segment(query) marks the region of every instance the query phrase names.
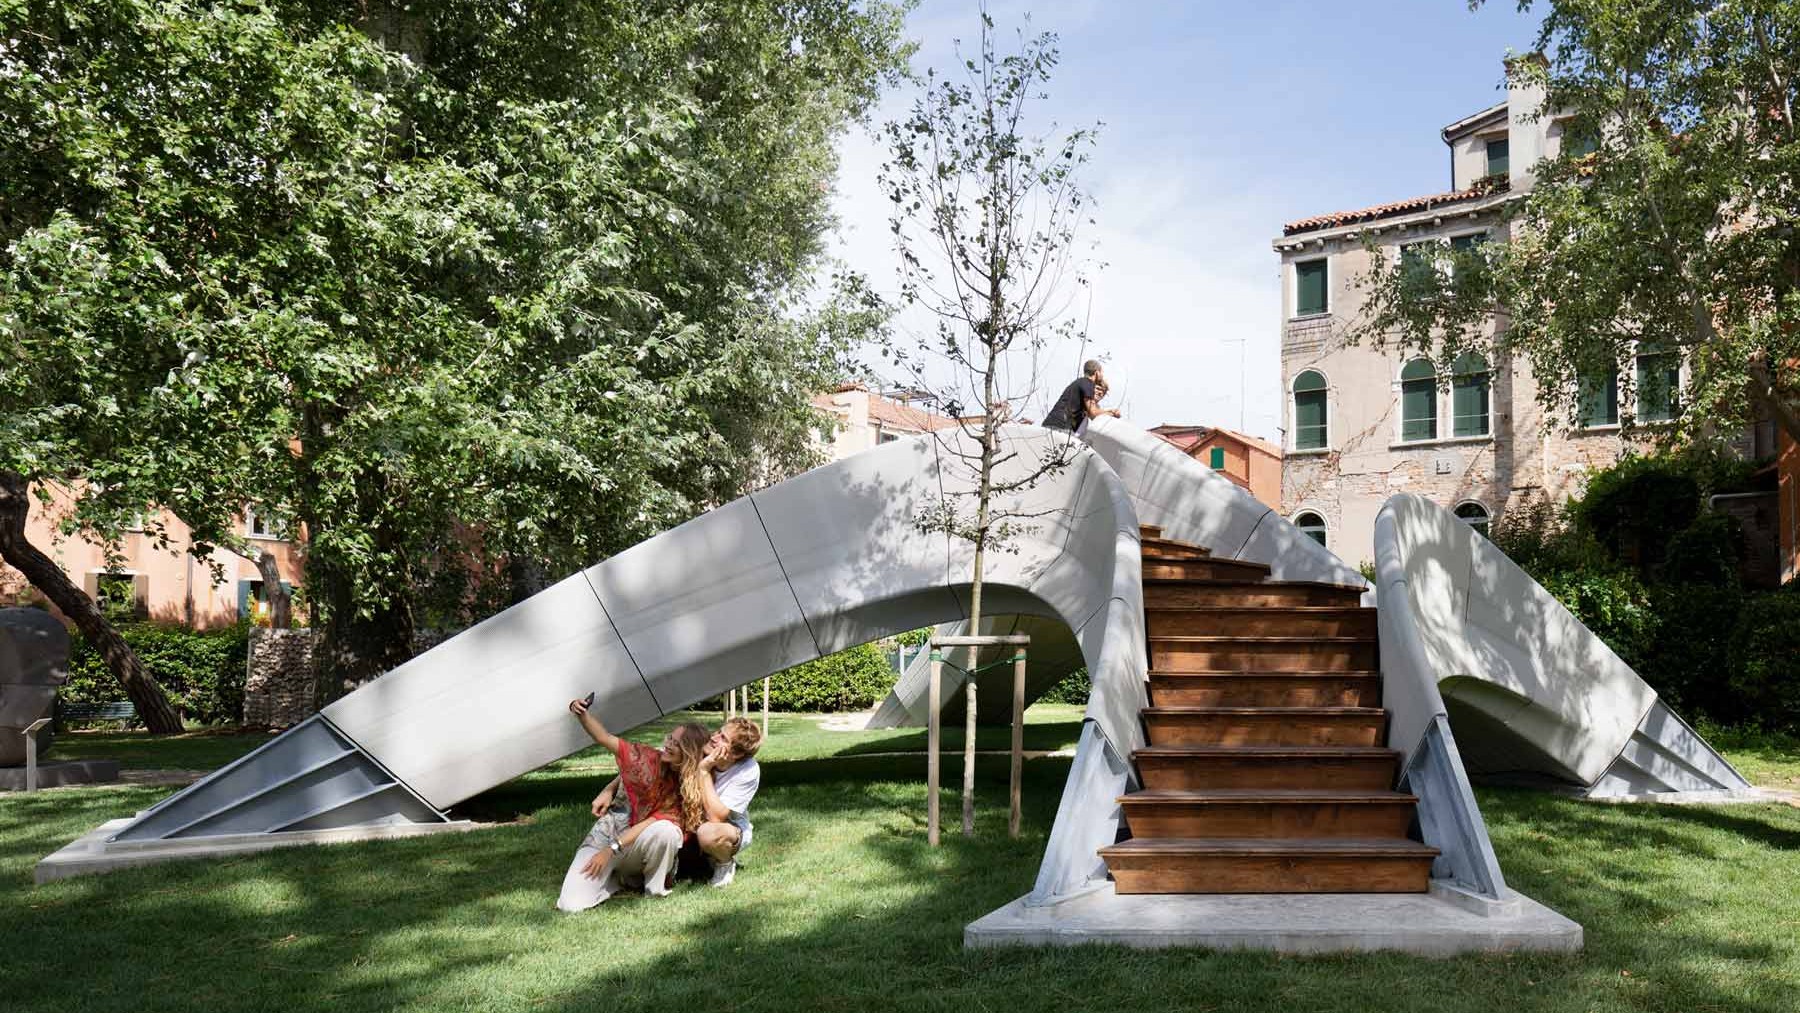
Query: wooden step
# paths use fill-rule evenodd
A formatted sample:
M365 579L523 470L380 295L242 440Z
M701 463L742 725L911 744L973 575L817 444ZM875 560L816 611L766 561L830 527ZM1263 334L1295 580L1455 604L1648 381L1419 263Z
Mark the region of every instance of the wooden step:
M1151 746L1135 751L1132 757L1146 790L1279 789L1300 785L1341 790L1384 790L1393 787L1398 778L1401 752L1377 746Z
M1418 801L1415 796L1387 790L1369 791L1297 788L1283 789L1144 790L1119 798L1132 838L1242 838L1405 839Z
M1133 839L1098 850L1113 875L1117 894L1182 893L1361 893L1424 892L1428 889L1430 865L1438 850L1410 840L1351 840L1175 838Z
M1141 711L1150 745L1212 745L1223 746L1256 745L1379 746L1385 743L1386 711L1376 708L1342 707L1295 708L1287 707L1190 708L1186 707L1149 707Z
M1252 579L1197 582L1180 579L1145 579L1143 590L1146 609L1163 609L1217 607L1354 607L1360 600L1365 589L1324 583L1263 581Z
M1362 672L1378 670L1377 641L1372 637L1295 637L1153 636L1149 638L1150 670L1162 672L1267 672L1300 671Z
M1142 538L1140 544L1140 551L1145 556L1153 556L1161 558L1184 559L1203 559L1211 556L1211 549L1204 547L1171 539L1157 538Z
M1270 572L1267 564L1214 558L1196 559L1182 559L1158 556L1146 552L1142 559L1142 578L1146 580L1164 579L1210 581L1214 580L1255 581L1266 578Z
M1253 673L1173 673L1152 671L1149 675L1151 704L1161 707L1379 707L1381 702L1381 679L1376 673L1297 672Z
M1373 608L1304 606L1300 607L1251 606L1244 607L1146 608L1146 631L1150 637L1174 636L1375 637L1377 632L1377 611Z
M1159 526L1155 525L1139 524L1140 538L1156 538L1161 536L1163 529Z

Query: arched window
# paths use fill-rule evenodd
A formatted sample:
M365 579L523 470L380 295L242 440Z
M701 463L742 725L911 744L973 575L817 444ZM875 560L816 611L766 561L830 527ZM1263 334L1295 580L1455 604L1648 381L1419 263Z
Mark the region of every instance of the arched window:
M1406 363L1401 372L1401 441L1424 441L1437 439L1437 392L1434 367L1428 359L1419 358Z
M1315 512L1307 511L1295 516L1293 523L1302 533L1312 538L1322 546L1327 546L1327 530L1323 518Z
M1455 515L1470 527L1485 537L1489 534L1490 514L1484 506L1477 502L1469 501L1458 505L1454 511Z
M1673 420L1680 412L1680 354L1666 345L1646 344L1640 347L1636 360L1636 420L1640 422L1661 422Z
M1458 357L1452 367L1452 435L1456 437L1474 437L1490 435L1490 390L1491 376L1487 361L1479 354L1470 352Z
M1319 371L1309 369L1298 374L1293 381L1294 413L1294 445L1296 450L1311 450L1324 449L1329 445L1327 415L1327 381Z

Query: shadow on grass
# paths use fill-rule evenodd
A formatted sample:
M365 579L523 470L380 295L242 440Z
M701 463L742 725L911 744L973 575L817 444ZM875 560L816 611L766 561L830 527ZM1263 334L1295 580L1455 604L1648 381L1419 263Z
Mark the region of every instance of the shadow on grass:
M9 1010L607 1009L902 1010L1250 1009L1324 1011L1449 1009L1790 1012L1796 1006L1791 843L1800 815L1773 807L1739 810L1604 807L1525 793L1489 792L1483 798L1509 880L1587 926L1589 953L1577 957L1475 957L1435 962L1393 955L1299 959L1201 952L961 950L961 926L1029 889L1069 763L1055 758L1026 764L1026 835L1005 838L1005 758L979 762L980 836L968 841L951 831L940 849L924 846L923 758L846 758L767 763L755 840L731 889L683 886L665 900L624 897L577 917L550 909L558 879L589 820L584 807L599 780L572 774L520 779L471 803L534 821L466 835L287 851L213 863L135 870L30 889L27 864L71 835L158 795L142 788L0 800L0 886L9 952L0 975Z

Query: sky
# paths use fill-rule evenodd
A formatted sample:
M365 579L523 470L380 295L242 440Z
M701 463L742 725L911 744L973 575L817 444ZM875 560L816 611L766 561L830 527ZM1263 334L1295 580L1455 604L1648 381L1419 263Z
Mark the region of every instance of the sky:
M1372 0L1149 3L1141 0L995 0L988 5L1002 31L1028 25L1060 36L1061 61L1038 108L1040 126L1103 125L1084 180L1096 199L1095 225L1083 238L1097 243L1087 355L1101 354L1113 389L1108 403L1145 428L1163 423L1212 424L1278 440L1281 420L1279 260L1271 246L1285 221L1449 189L1449 155L1438 130L1504 98L1502 62L1507 52L1530 49L1538 19L1501 0L1470 13L1464 0ZM834 204L840 223L833 253L891 298L899 289L885 201L874 182L885 152L872 130L858 129L844 137ZM913 69L954 67L957 40L974 40L978 31L976 0L923 0L908 18L908 35L919 44ZM904 83L890 91L870 118L873 125L904 116L916 91ZM1052 352L1051 370L1074 378L1082 351L1072 346ZM896 321L902 336L920 333L917 314Z

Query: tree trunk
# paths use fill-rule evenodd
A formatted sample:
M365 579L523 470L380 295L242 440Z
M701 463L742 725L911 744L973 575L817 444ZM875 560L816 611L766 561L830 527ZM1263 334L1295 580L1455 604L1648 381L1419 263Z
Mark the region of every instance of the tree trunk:
M264 595L270 606L270 626L275 629L290 629L292 624L292 603L291 596L282 581L276 556L265 549L259 553L255 560L262 581Z
M54 560L28 542L24 533L30 505L28 480L14 472L0 472L0 558L23 574L32 585L73 622L84 638L98 650L151 732L161 735L183 731L181 719L160 684L146 671L132 649L107 622L94 601L64 573Z

